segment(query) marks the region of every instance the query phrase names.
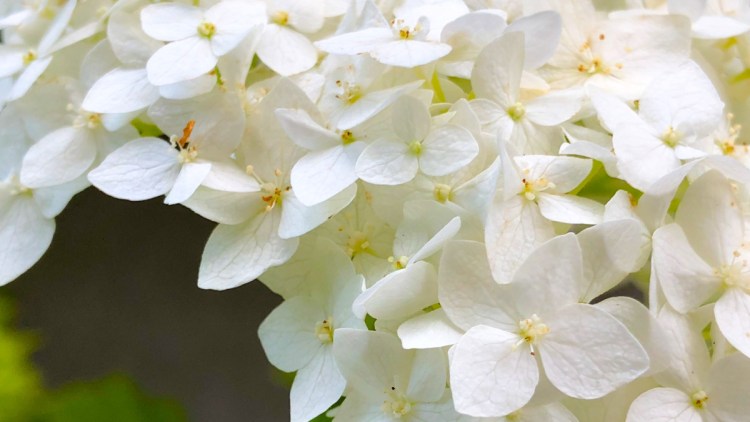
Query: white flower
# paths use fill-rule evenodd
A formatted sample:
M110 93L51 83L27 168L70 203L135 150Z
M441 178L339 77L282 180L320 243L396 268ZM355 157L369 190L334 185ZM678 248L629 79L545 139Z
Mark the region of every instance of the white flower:
M449 124L433 127L430 115L423 103L413 97L403 96L392 107L392 125L395 137L376 140L364 149L356 162L356 173L363 180L373 184L390 185L402 184L412 180L419 170L426 175L440 176L449 174L468 164L478 154L478 145L470 132L460 126Z
M142 30L152 38L170 43L155 52L148 61L146 68L150 82L157 86L172 84L196 78L209 72L217 66L218 58L228 53L241 42L254 26L265 22L265 9L262 4L235 0L223 0L205 11L199 8L178 3L161 3L148 6L141 11Z
M362 330L342 329L337 332L334 347L336 362L347 381L349 387L345 401L336 411L336 418L343 421L370 420L396 421L401 420L455 420L459 416L454 412L449 392L446 388L447 377L446 373L447 359L442 350L438 349L413 351L402 350L397 338L391 334Z
M574 235L568 234L549 241L533 252L519 269L512 283L498 286L492 279L487 262L483 257L483 246L477 242L453 241L445 247L439 276L440 302L451 320L467 331L454 347L451 363L451 383L456 410L474 416L504 416L520 408L530 400L539 382L538 358L550 383L568 396L591 399L600 397L633 380L648 369L649 359L643 348L622 323L597 307L579 303L584 283L581 250Z
M713 145L710 137L722 121L723 104L710 81L695 63L688 61L675 70L655 79L646 89L639 101L637 114L615 98L600 93L592 95L592 100L604 125L613 133L613 142L618 168L622 177L635 187L644 190L652 183L680 166L681 161L703 157Z
M750 271L747 264L748 251L743 217L739 205L739 200L728 181L719 172L711 171L703 175L691 185L682 200L675 219L677 223L664 226L654 233L654 267L661 287L668 302L679 312L692 311L719 293L714 312L719 329L731 344L747 356L750 356Z
M291 421L308 421L327 409L338 400L344 391L346 382L334 362L333 347L337 338L337 330L344 328L366 329L364 322L352 314L351 303L361 290L362 277L356 274L347 256L331 242L321 238L315 244L314 261L298 295L289 298L272 312L260 325L258 334L270 362L280 369L288 372L297 371L291 391Z

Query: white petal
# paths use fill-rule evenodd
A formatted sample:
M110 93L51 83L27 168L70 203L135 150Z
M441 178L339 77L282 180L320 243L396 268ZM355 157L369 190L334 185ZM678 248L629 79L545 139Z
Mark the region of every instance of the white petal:
M499 196L493 203L489 212L485 229L485 239L487 251L494 279L499 283L509 283L518 267L534 249L554 236L554 229L551 223L542 216L537 205L519 196L515 196L504 202Z
M87 171L96 158L97 150L95 142L90 132L85 129L78 129L71 127L65 127L57 130L49 134L30 147L24 157L20 174L22 184L31 188L37 188L58 185L75 179Z
M408 385L408 378L413 352L403 350L397 337L388 333L353 329L343 328L335 331L333 350L336 362L341 372L347 380L350 390L376 397L380 397L385 389L395 388L405 392Z
M638 271L646 263L651 251L651 234L639 220L631 219L622 220L608 221L586 229L580 232L577 236L583 253L584 273L584 286L581 299L588 302L614 287L630 273Z
M265 205L258 196L246 193L226 192L216 190L203 187L199 187L193 195L185 201L182 204L205 218L221 224L232 225L236 225L244 222L251 216Z
M675 222L681 226L694 251L710 265L716 268L734 261L733 252L739 248L743 241L744 234L742 217L738 201L729 182L719 171L709 171L692 183L680 202L680 206L675 216Z
M355 169L356 162L366 145L362 141L346 146L341 145L329 149L310 152L297 161L291 172L291 183L298 200L308 206L313 206L329 199L356 182L357 176Z
M537 194L537 201L541 214L546 218L552 221L574 224L597 224L602 221L604 210L604 206L596 201L589 199L572 195L556 195L541 193Z
M410 319L400 325L397 332L402 344L405 349L425 349L442 347L455 344L463 334L463 331L454 325L447 316L443 309L438 309Z
M679 167L680 163L673 149L666 145L663 141L652 134L650 130L642 123L632 125L624 124L619 126L614 133L613 142L618 168L625 180L638 190L643 190L656 181Z
M308 38L290 29L275 24L271 24L266 26L261 36L258 47L257 52L258 57L269 67L276 72L283 76L290 76L310 69L316 64L318 56L317 51Z
M442 253L438 276L438 289L439 301L450 320L465 331L477 325L486 325L508 330L516 330L518 321L514 316L515 312L507 303L507 292L502 290L501 286L493 281L484 252L484 248L481 243L470 241L450 241L445 247Z
M746 400L750 393L747 381L750 377L750 360L745 356L735 353L716 362L712 368L705 388L712 399L711 407L707 410L719 421L743 420L750 412L750 401Z
M545 372L552 384L564 393L572 397L590 399L601 397L632 381L649 369L649 358L644 349L620 322L605 312L591 305L579 304L571 304L560 310L547 323L550 330L539 345Z
M724 104L719 97L713 84L699 65L691 61L687 61L674 70L657 78L648 86L639 102L639 114L650 126L658 131L666 131L671 127L686 136L708 136L717 128L721 121Z
M205 289L224 290L242 285L255 279L270 267L282 264L292 256L298 245L298 239L281 239L278 235L278 229L280 217L279 212L274 210L270 212L265 212L240 225L218 225L209 238L203 253L200 265L198 286Z
M367 182L380 185L397 185L405 183L413 179L417 172L418 168L418 159L409 149L407 145L403 143L384 140L378 140L369 145L361 154L356 164L356 172L358 177Z
M542 315L554 312L556 309L572 303L577 303L580 295L577 287L581 285L582 273L582 254L576 238L571 232L554 238L546 242L534 250L519 267L509 285L515 308L523 315L528 316L535 313Z
M290 393L290 422L305 422L313 419L324 412L340 398L346 386L346 381L339 371L334 359L331 347L321 347L314 358L305 366L297 372Z
M198 36L198 27L201 23L203 19L203 13L199 8L177 3L161 3L147 6L141 10L141 23L143 31L152 38L163 41L175 41L184 39L193 36Z
M433 62L447 55L453 49L450 45L441 43L411 40L398 40L377 46L370 51L370 55L379 62L387 65L410 68L419 66Z
M391 110L392 120L392 126L395 133L403 142L408 143L415 141L422 141L427 137L431 124L431 117L427 108L423 103L413 96L403 96L394 103Z
M709 299L717 290L720 286L720 281L711 267L697 255L691 247L682 229L677 224L669 224L658 229L653 236L653 267L668 302L678 311L684 313L695 309Z
M525 104L525 117L533 123L544 126L556 126L570 119L580 110L582 103L582 92L575 90L566 90L562 91L555 91L551 93L537 97Z
M87 94L81 107L89 111L100 113L126 113L139 110L150 105L159 98L159 90L148 81L146 69L132 69L118 68L111 71L96 81Z
M356 183L352 185L325 201L310 207L303 205L296 197L294 191L289 192L284 198L281 220L278 233L281 238L286 239L300 236L319 226L343 209L353 200L357 191Z
M259 326L258 335L262 346L270 363L282 371L289 372L298 370L309 364L323 346L315 333L316 323L321 322L328 317L320 306L306 296L299 296L286 300L272 311Z
M379 281L369 289L374 293L368 295L363 305L367 313L378 319L401 319L413 314L437 302L437 276L434 265L420 261L401 270L390 274Z
M34 61L29 65L26 68L18 77L7 98L8 101L18 99L25 95L32 86L45 71L50 64L53 57L49 55L49 57L38 59Z
M654 388L643 393L632 403L627 415L626 422L703 422L704 420L699 411L693 404L689 396L682 391L671 388Z
M566 193L571 191L583 182L591 171L592 165L592 160L573 157L557 156L530 155L516 157L515 161L522 170L529 170L525 177L535 181L543 177L548 181L553 183L555 187L550 189L549 192L558 193Z
M323 127L312 119L306 111L299 109L277 109L275 113L282 128L292 141L299 146L313 151L326 149L341 145L343 139L334 132Z
M423 173L433 176L440 176L452 173L464 167L476 157L479 151L479 147L475 139L469 131L459 126L450 124L435 128L427 137L422 144L423 148L419 157L419 166Z
M407 84L369 93L360 98L352 104L346 107L335 115L331 115L331 120L337 128L342 130L349 129L366 121L378 113L386 108L403 95L409 93L422 85L424 81L415 81Z
M536 359L530 354L527 346L515 347L520 338L516 335L486 326L480 325L469 330L454 347L451 362L450 379L454 402L457 411L468 415L480 417L501 416L506 415L522 407L531 399L539 379L539 374Z
M211 50L210 44L207 39L195 36L168 44L158 50L149 60L147 64L147 69L149 81L156 86L166 85L194 79L214 69L218 60Z
M459 231L461 227L461 221L460 217L454 217L423 245L410 257L408 263L410 264L427 259L441 249L445 243L454 237ZM398 241L394 241L394 251L396 250ZM410 203L405 204L405 215ZM401 230L397 231L397 236L403 233ZM422 218L425 216L419 216Z
M50 245L55 229L55 221L44 217L31 196L23 195L13 198L0 193L0 236L0 286L7 284L22 274L36 263L42 256Z
M158 86L158 94L165 99L177 100L194 98L194 97L208 93L216 86L216 76L209 74L203 74L195 78L179 82Z
M518 100L524 60L523 34L516 32L508 32L500 38L494 41L484 48L476 61L471 77L472 87L478 98L485 98L493 101L505 107L509 107Z
M721 332L731 344L746 356L750 358L750 295L738 288L729 288L717 302L714 309L717 323Z
M525 49L525 69L535 69L546 63L554 54L559 42L562 28L562 20L559 14L554 11L543 11L532 15L524 16L513 21L506 31L511 32L523 32L525 35L524 39Z
M213 23L216 27L216 32L211 38L211 46L212 50L216 56L222 56L228 53L237 46L252 29L256 25L262 24L266 22L266 9L264 4L259 2L248 3L240 1L225 1L217 4L209 9L206 13L206 21Z
M394 38L391 28L368 28L363 30L341 34L319 41L315 42L315 46L328 53L343 55L355 55L370 52L374 46L380 45L392 41Z
M20 49L3 45L4 46L0 46L0 77L5 77L13 75L24 68L24 51Z
M640 343L649 355L649 374L655 374L669 367L672 356L670 348L676 346L665 342L666 336L662 326L643 304L629 297L612 297L594 305L610 314L623 324Z
M446 391L448 361L446 353L442 349L416 350L409 378L409 384L406 392L406 396L415 401L428 403L439 401Z
M211 161L211 170L203 181L202 185L212 189L220 191L241 193L258 192L260 189L258 182L244 171L240 169L236 163L232 161Z
M726 16L703 16L693 24L693 36L697 38L712 39L724 39L740 35L750 30L750 25L739 20Z
M115 56L126 66L142 67L147 62L151 55L163 45L161 42L153 39L143 32L139 20L139 13L132 13L122 10L116 10L109 16L107 26L107 36L106 40Z
M60 214L74 196L91 185L84 174L78 178L66 183L54 186L36 189L33 194L35 200L43 215L47 218L53 218Z
M669 13L672 14L680 14L688 17L692 21L694 21L701 17L705 11L707 0L668 0L667 4Z
M92 184L105 193L116 198L134 201L150 199L167 193L173 186L181 167L177 159L178 153L169 143L157 138L142 138L127 143L123 146L107 156L97 168L90 172L88 177Z
M631 124L634 122L640 122L638 115L623 101L617 97L599 90L591 86L589 92L591 101L597 112L597 117L605 129L612 133L621 125L626 124Z
M197 162L195 163L186 163L181 166L181 169L174 183L173 187L165 198L165 204L173 204L182 202L188 199L202 183L211 170L211 163L207 162Z

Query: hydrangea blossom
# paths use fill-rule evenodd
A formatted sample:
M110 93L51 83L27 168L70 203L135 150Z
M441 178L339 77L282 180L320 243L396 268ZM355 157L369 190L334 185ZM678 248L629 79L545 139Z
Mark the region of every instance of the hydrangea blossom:
M228 290L257 279L284 299L257 331L270 363L295 375L290 394L290 419L406 421L742 421L750 411L750 278L746 227L750 213L750 146L744 128L750 121L750 8L746 1L438 0L219 0L154 2L149 0L11 1L0 3L0 286L15 280L41 258L54 237L55 219L74 195L92 185L109 196L135 201L164 196L165 204L181 205L218 224L207 241L195 278L202 289Z

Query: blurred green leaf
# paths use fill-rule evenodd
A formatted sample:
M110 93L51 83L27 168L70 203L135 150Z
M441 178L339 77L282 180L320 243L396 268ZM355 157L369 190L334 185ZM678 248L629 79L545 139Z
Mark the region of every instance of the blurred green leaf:
M134 382L122 375L114 375L99 381L91 382L81 382L70 385L51 395L35 420L46 422L96 422L100 421L115 422L138 422L142 421L155 422L181 422L187 419L183 411L178 404L169 400L151 398L140 392Z

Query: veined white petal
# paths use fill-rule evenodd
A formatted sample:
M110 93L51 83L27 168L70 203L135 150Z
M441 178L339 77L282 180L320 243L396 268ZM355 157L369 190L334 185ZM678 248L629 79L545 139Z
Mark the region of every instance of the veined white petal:
M271 69L283 76L295 75L310 69L316 64L318 57L317 50L307 37L288 28L273 24L265 25L257 49L257 56Z
M204 18L204 14L199 8L178 3L171 2L165 3L151 4L141 10L141 23L143 31L152 38L162 41L175 41L184 39L193 36L198 36L198 27L202 22Z
M31 267L39 260L50 245L55 229L55 223L53 219L44 218L31 195L22 195L14 198L3 194L0 203L0 287L12 281Z
M467 130L460 126L450 124L436 127L422 143L422 150L419 156L419 167L424 174L435 176L440 176L452 173L466 166L476 157L479 151L479 146L471 133Z
M176 179L172 188L164 200L165 204L173 204L182 202L188 199L202 183L211 170L211 162L196 162L194 163L184 163Z
M196 78L210 71L216 66L218 59L211 50L210 41L199 36L195 36L168 44L158 50L149 60L147 64L148 80L154 85L158 86L171 84Z
M97 80L88 92L81 107L89 111L99 113L128 113L142 109L154 103L159 97L159 90L150 83L145 68L132 69L116 68Z
M169 143L157 138L142 138L127 143L107 156L103 162L95 169L89 173L89 179L93 185L107 194L116 198L134 201L149 199L165 194L172 188L181 168L178 158L178 153Z
M58 185L71 181L86 172L95 160L97 153L97 148L92 135L87 129L78 129L71 127L66 127L57 130L42 138L29 149L24 157L20 174L22 183L31 188L37 188Z

